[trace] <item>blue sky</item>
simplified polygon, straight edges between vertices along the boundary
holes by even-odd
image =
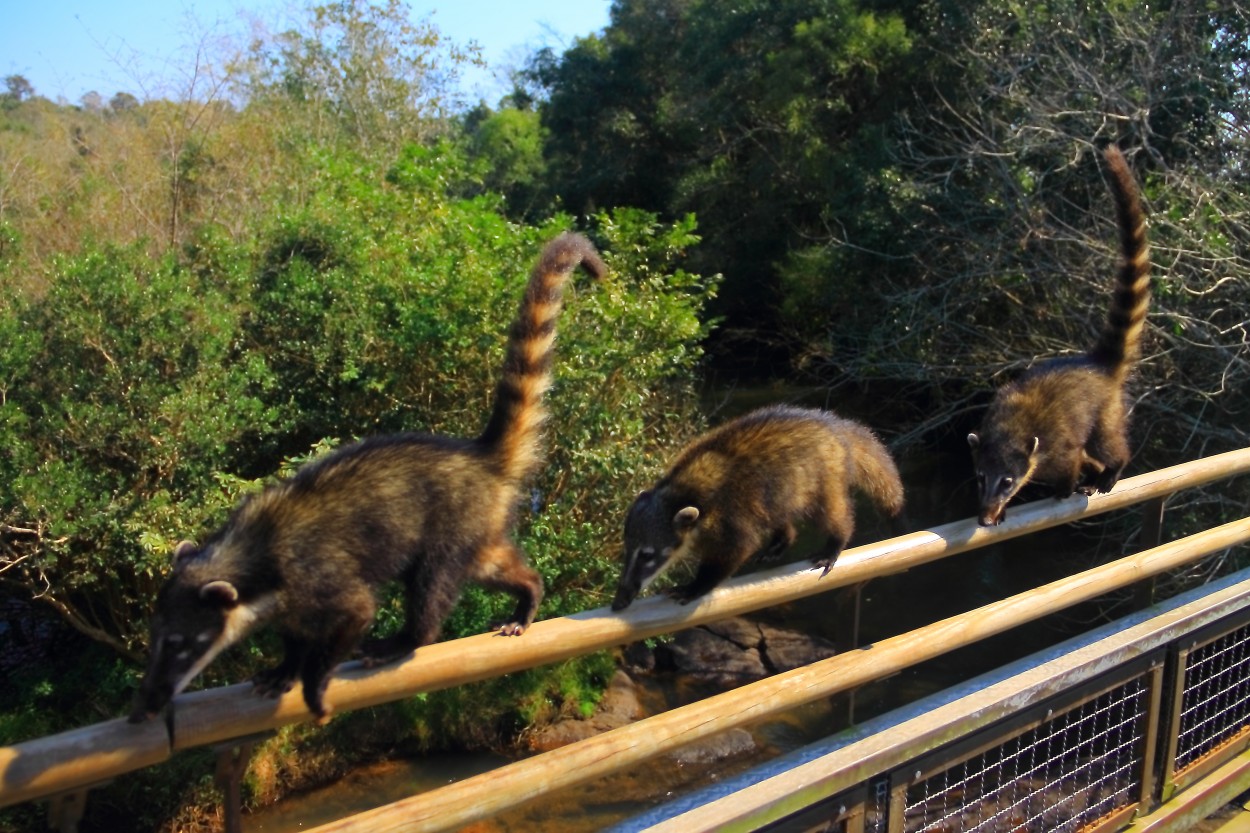
[[[121,90],[142,98],[176,95],[183,86],[199,44],[247,36],[249,15],[273,29],[286,28],[281,24],[296,18],[292,10],[312,3],[287,0],[100,0],[5,0],[0,31],[0,77],[19,73],[31,83],[38,95],[76,103],[89,91],[99,92],[106,101]],[[519,65],[530,52],[547,45],[560,50],[578,37],[597,32],[608,24],[609,0],[408,0],[414,19],[428,17],[440,31],[458,45],[477,40],[491,69]],[[464,91],[493,105],[508,88],[486,71],[465,76]]]

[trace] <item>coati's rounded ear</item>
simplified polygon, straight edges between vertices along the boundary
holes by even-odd
[[[697,521],[700,514],[698,508],[693,506],[688,506],[681,509],[674,515],[673,522],[674,528],[678,531],[685,531],[693,527]]]
[[[1036,453],[1039,447],[1040,443],[1040,439],[1036,436],[1032,438],[1032,442],[1029,448],[1028,453],[1030,457]]]
[[[967,435],[967,439],[969,446],[973,449],[977,449],[979,446],[979,436],[975,433],[970,433]]]
[[[194,542],[187,540],[183,540],[177,544],[173,552],[172,561],[175,565],[190,556],[194,555],[198,552],[198,548]]]
[[[207,583],[200,588],[200,596],[202,600],[228,608],[234,607],[238,602],[238,592],[235,586],[226,580],[215,580]]]

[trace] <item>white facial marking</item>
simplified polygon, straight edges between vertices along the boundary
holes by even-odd
[[[269,616],[277,604],[276,594],[269,594],[252,602],[238,605],[227,613],[225,625],[222,632],[174,687],[173,696],[180,694],[191,681],[202,672],[221,651],[241,639],[254,627]],[[202,643],[207,641],[212,637],[206,633],[198,636],[196,641]]]

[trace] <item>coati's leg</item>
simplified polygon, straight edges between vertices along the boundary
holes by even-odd
[[[854,518],[849,494],[844,486],[842,489],[831,489],[825,500],[825,513],[822,521],[826,535],[824,544],[813,556],[811,560],[814,566],[823,568],[821,578],[828,574],[834,563],[850,539],[854,529]]]
[[[307,640],[291,634],[283,634],[284,656],[280,664],[257,673],[251,678],[256,694],[276,699],[291,689],[303,666],[309,646]]]
[[[1063,500],[1069,497],[1080,489],[1086,495],[1082,481],[1083,465],[1085,458],[1084,452],[1080,448],[1072,447],[1065,447],[1052,452],[1053,458],[1058,461],[1057,467],[1059,472],[1053,483],[1053,495],[1056,500]]]
[[[457,601],[464,576],[463,567],[456,567],[464,561],[447,552],[421,554],[401,576],[405,589],[406,618],[403,627],[392,636],[367,640],[361,645],[359,653],[366,667],[374,667],[392,662],[411,653],[421,646],[435,642],[441,630],[442,623]]]
[[[1110,492],[1119,479],[1131,456],[1126,433],[1122,408],[1109,408],[1101,417],[1084,450],[1086,459],[1097,465],[1098,471],[1093,480],[1091,491]]]
[[[316,717],[319,724],[327,723],[332,712],[324,703],[324,696],[332,672],[338,664],[349,657],[373,618],[373,605],[369,604],[366,610],[328,610],[323,614],[324,639],[314,639],[309,642],[300,674],[305,702],[310,712]]]
[[[754,558],[763,563],[774,561],[782,557],[793,545],[798,535],[793,524],[787,523],[784,526],[775,530],[767,544]]]
[[[504,591],[516,596],[517,604],[510,620],[499,627],[499,633],[503,635],[521,635],[532,623],[543,596],[543,582],[541,576],[529,566],[524,556],[514,543],[505,539],[482,548],[475,557],[470,567],[469,578],[488,589]]]
[[[737,551],[723,551],[724,558],[701,558],[695,574],[691,581],[670,589],[667,594],[681,605],[685,605],[707,593],[731,576],[738,565],[748,560],[752,554],[751,550],[744,549]]]
[[[706,594],[732,575],[753,556],[774,540],[774,532],[765,528],[756,529],[751,522],[739,523],[729,522],[704,529],[691,547],[691,556],[698,556],[698,565],[693,578],[688,582],[670,589],[667,595],[684,605]]]

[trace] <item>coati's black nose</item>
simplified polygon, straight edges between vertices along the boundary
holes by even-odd
[[[618,589],[615,598],[611,604],[611,608],[614,612],[618,612],[628,607],[637,595],[638,589],[623,587]]]

